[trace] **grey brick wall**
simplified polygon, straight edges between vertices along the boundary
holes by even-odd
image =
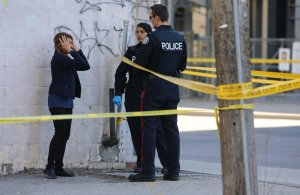
[[[24,0],[20,1],[8,0],[6,5],[1,0],[0,9],[0,117],[40,115],[49,115],[47,104],[48,87],[51,81],[50,61],[54,51],[52,40],[55,33],[61,31],[65,31],[72,34],[88,58],[91,65],[91,70],[79,73],[82,85],[82,99],[76,99],[74,113],[83,113],[108,112],[108,88],[113,86],[115,70],[120,61],[122,41],[123,20],[129,20],[128,45],[133,45],[135,41],[134,30],[136,23],[148,18],[147,7],[154,2],[143,1],[137,4],[129,0],[120,1],[110,0],[105,2],[98,0],[50,0]],[[0,174],[14,173],[29,168],[43,168],[46,163],[49,143],[54,131],[53,124],[49,122],[0,125]],[[116,167],[124,167],[124,162],[134,160],[132,148],[127,125],[122,125],[121,142],[117,159],[112,162],[104,161],[99,152],[101,145],[102,137],[109,132],[108,119],[93,119],[83,120],[73,120],[71,135],[66,150],[65,161],[66,167],[91,167],[95,168]]]

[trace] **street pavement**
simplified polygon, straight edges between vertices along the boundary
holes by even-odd
[[[260,99],[254,102],[254,114],[255,118],[254,122],[256,133],[256,148],[258,168],[258,180],[265,182],[271,182],[275,183],[300,186],[300,106],[295,100],[285,101],[264,101]],[[213,109],[218,103],[211,101],[203,101],[194,98],[192,99],[184,99],[180,104],[179,109],[187,109],[191,108],[200,109],[208,109],[202,114],[205,116],[179,116],[178,122],[181,135],[181,166],[183,170],[193,171],[197,172],[217,175],[221,175],[221,170],[220,147],[216,124]]]
[[[55,180],[51,180],[44,177],[40,170],[29,170],[25,173],[5,176],[0,176],[0,195],[5,194],[92,194],[177,194],[222,194],[222,184],[220,159],[218,155],[219,146],[215,122],[212,109],[216,106],[216,102],[203,101],[196,98],[192,99],[182,99],[178,109],[202,108],[208,110],[201,116],[179,116],[178,120],[181,136],[181,142],[185,140],[189,142],[192,138],[196,139],[195,134],[201,133],[202,140],[197,142],[206,142],[206,148],[210,148],[205,154],[212,154],[206,158],[202,158],[200,153],[191,155],[183,154],[184,151],[195,149],[192,144],[182,142],[181,167],[180,181],[174,182],[166,181],[162,180],[162,176],[158,171],[156,175],[158,181],[154,182],[130,183],[127,179],[132,170],[94,170],[76,169],[77,176],[73,178],[59,178]],[[294,134],[300,126],[298,118],[300,114],[300,105],[295,102],[270,102],[258,101],[255,105],[254,110],[257,118],[255,123],[259,133],[262,132],[267,128],[272,131],[274,127],[287,128],[292,128]],[[300,194],[300,169],[295,165],[290,165],[289,168],[277,166],[273,163],[266,166],[259,166],[258,170],[259,188],[259,194],[287,194],[296,195]],[[289,119],[278,119],[287,115]],[[160,167],[160,163],[156,160],[157,167]],[[299,163],[299,157],[294,161]],[[296,155],[300,148],[296,148]],[[280,139],[281,134],[276,138]],[[295,148],[300,145],[294,145]]]

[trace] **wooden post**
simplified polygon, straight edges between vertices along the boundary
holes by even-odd
[[[237,109],[233,110],[224,110],[219,112],[220,122],[220,129],[222,168],[223,190],[223,195],[247,195],[258,194],[257,177],[255,142],[255,135],[253,117],[253,110],[249,109]],[[216,57],[217,79],[218,85],[224,85],[229,84],[251,82],[250,72],[251,68],[250,61],[250,56],[249,15],[249,0],[213,0],[212,10],[213,14],[214,36]],[[230,105],[250,104],[252,100],[236,100],[232,101],[219,99],[218,104],[221,109]]]

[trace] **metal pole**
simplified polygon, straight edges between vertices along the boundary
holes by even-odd
[[[211,16],[212,18],[211,11],[211,0],[207,0],[205,1],[206,11],[206,44],[209,49],[208,53],[206,57],[214,58],[214,54],[213,37],[213,31],[211,29]],[[208,95],[208,99],[212,101],[215,100],[215,96],[212,95]],[[215,80],[213,79],[209,79],[209,83],[213,85],[214,85]]]
[[[122,48],[122,55],[124,55],[126,51],[127,47],[127,40],[128,30],[129,22],[128,20],[124,20],[123,23],[123,33]]]
[[[269,0],[263,0],[262,9],[262,58],[267,58],[268,56],[268,18],[269,4]],[[262,65],[262,70],[266,71],[267,69],[267,65],[265,64]]]
[[[168,0],[167,3],[169,5],[167,5],[169,16],[169,20],[168,20],[170,25],[173,26],[174,24],[174,20],[173,5],[173,0]]]
[[[140,4],[139,0],[136,0],[136,14],[135,21],[135,25],[136,27],[140,18],[139,8]]]
[[[127,42],[128,28],[129,22],[128,20],[124,20],[123,23],[123,32],[122,49],[122,55],[124,55],[126,51],[127,47]],[[118,140],[120,140],[120,129],[121,117],[118,117],[116,120],[116,135]],[[117,106],[117,112],[121,112],[121,105],[119,106]]]
[[[252,25],[252,38],[256,38],[257,36],[256,29],[257,31],[257,0],[252,0],[254,1],[251,1],[252,6],[252,10],[251,7],[249,13],[253,12],[252,13],[252,19],[251,17],[252,21],[251,23]]]
[[[238,4],[237,0],[233,0],[234,14],[234,24],[235,34],[236,54],[238,79],[238,83],[242,83],[243,81],[243,73],[241,57],[240,43],[240,27],[238,8]],[[254,193],[251,193],[250,182],[249,164],[248,157],[247,138],[245,122],[245,113],[243,109],[240,109],[240,117],[242,136],[243,156],[244,160],[245,176],[246,194],[249,195]],[[244,100],[240,98],[240,104],[242,105],[244,104]],[[247,0],[241,0],[241,3],[243,3]]]

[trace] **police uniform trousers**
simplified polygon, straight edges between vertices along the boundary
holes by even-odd
[[[154,163],[155,153],[155,145],[157,141],[157,135],[160,131],[164,131],[168,153],[167,156],[167,165],[168,173],[175,175],[179,175],[180,167],[179,163],[180,143],[179,136],[179,132],[177,124],[177,115],[168,115],[164,116],[156,116],[142,117],[142,174],[149,175],[155,175],[155,167]],[[179,90],[178,86],[159,78],[157,78],[148,80],[147,86],[144,90],[142,96],[142,110],[145,111],[160,110],[177,109],[177,106],[180,100],[179,95]],[[162,128],[160,130],[157,127],[161,121]]]
[[[141,154],[142,146],[142,140],[141,121],[141,117],[128,117],[127,120],[131,134],[131,136],[134,148],[136,152],[137,158],[137,167],[141,167],[141,162],[142,152]],[[127,112],[140,111],[141,109],[141,94],[142,92],[136,88],[131,87],[127,87],[126,89],[125,96],[125,107]],[[161,132],[157,134],[157,139],[156,146],[159,159],[163,167],[167,167],[167,149],[164,131],[160,130],[158,131]],[[163,128],[162,127],[160,123],[157,127],[159,129]]]

